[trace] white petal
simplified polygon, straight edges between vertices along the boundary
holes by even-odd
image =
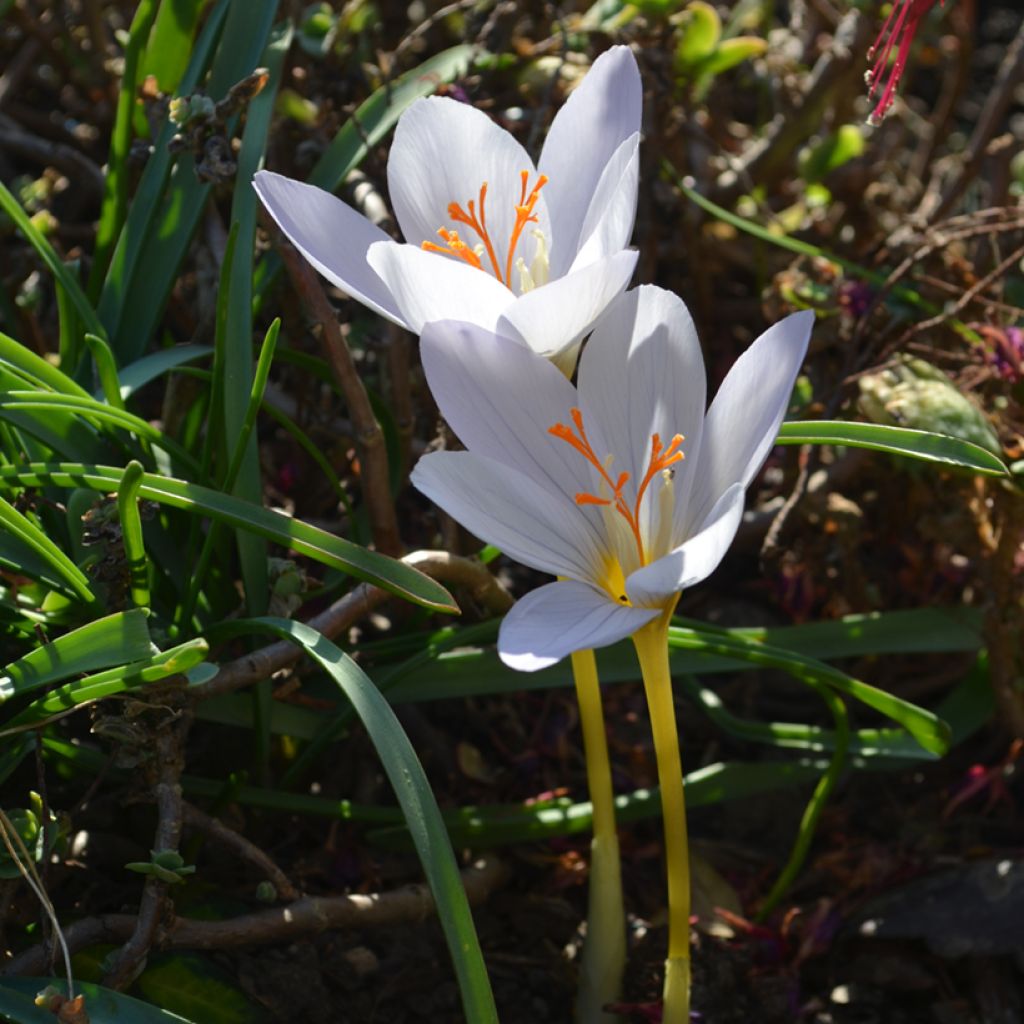
[[[499,655],[505,664],[519,671],[534,671],[550,666],[574,651],[607,646],[631,635],[658,615],[659,610],[625,606],[614,601],[604,592],[587,584],[570,581],[558,581],[533,591],[517,602],[502,622],[498,643]]]
[[[562,250],[572,254],[558,265],[569,267],[581,241],[581,231],[604,168],[621,144],[641,129],[642,85],[635,59],[627,47],[619,46],[609,50],[598,59],[555,117],[548,134],[539,162],[539,170],[550,178],[545,190],[552,228],[552,259],[562,261]]]
[[[668,446],[676,433],[684,435],[682,462],[675,463],[672,483],[677,522],[681,522],[697,466],[705,406],[706,383],[703,359],[691,316],[682,301],[672,293],[653,286],[643,286],[618,297],[595,328],[580,360],[579,389],[585,422],[597,425],[600,436],[615,455],[612,475],[629,471],[631,480],[624,493],[632,500],[649,464],[653,433],[658,433],[663,446]],[[642,536],[650,537],[659,508],[658,493],[663,484],[659,478],[650,485],[641,510]],[[671,530],[674,544],[683,539],[680,529]]]
[[[696,534],[669,554],[630,575],[626,581],[627,596],[637,605],[663,605],[675,595],[709,576],[719,564],[732,542],[742,517],[744,498],[744,487],[736,483],[724,493]]]
[[[514,300],[513,294],[491,276],[473,267],[421,249],[415,246],[390,243],[372,246],[367,257],[369,264],[390,289],[396,305],[405,321],[414,333],[420,333],[426,323],[438,320],[451,319],[470,322],[491,330],[495,329],[503,312]]]
[[[533,162],[521,145],[485,114],[469,105],[442,96],[417,100],[399,119],[387,166],[390,198],[406,242],[418,247],[424,240],[441,244],[436,232],[442,227],[458,231],[460,238],[472,248],[482,240],[466,225],[453,222],[449,214],[449,204],[458,203],[467,213],[469,200],[475,202],[478,216],[480,188],[486,181],[485,220],[503,276],[509,244],[516,217],[515,206],[521,198],[521,171],[529,171],[529,188],[537,179]],[[551,236],[543,190],[535,211],[539,223],[529,225]],[[530,264],[535,243],[527,230],[524,244],[517,250]],[[490,273],[494,269],[485,255],[482,260]]]
[[[625,250],[518,297],[504,310],[497,333],[518,337],[534,351],[547,358],[557,358],[575,347],[605,310],[613,298],[625,289],[634,270],[638,253]]]
[[[441,412],[457,436],[469,450],[508,465],[553,492],[573,502],[575,494],[592,486],[588,463],[571,446],[549,434],[549,428],[559,422],[570,422],[570,409],[579,403],[575,387],[549,362],[516,341],[502,338],[469,324],[444,321],[427,324],[421,338],[421,357],[428,383]],[[586,505],[577,509],[597,526],[601,513]]]
[[[284,233],[308,261],[325,277],[353,298],[402,326],[407,326],[388,288],[366,261],[369,246],[379,242],[393,244],[386,233],[343,202],[324,190],[271,172],[261,171],[254,176],[253,185],[265,207]]]
[[[479,538],[498,547],[507,555],[542,572],[579,579],[593,579],[601,570],[603,559],[599,545],[601,538],[576,508],[571,498],[555,495],[518,471],[475,453],[465,451],[432,453],[421,458],[411,474],[411,481],[418,489]]]
[[[738,481],[746,487],[757,473],[774,444],[798,373],[806,352],[814,317],[809,310],[791,315],[768,329],[739,358],[728,373],[707,415],[699,458],[699,463],[688,524],[699,522],[727,488]]]
[[[575,257],[562,246],[552,254],[552,275],[562,275],[566,270],[558,255],[566,256],[571,262],[570,270],[577,269],[622,249],[628,244],[633,228],[636,210],[639,175],[639,134],[623,142],[606,166],[594,193],[581,230]]]

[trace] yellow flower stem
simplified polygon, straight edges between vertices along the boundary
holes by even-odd
[[[656,619],[633,635],[633,639],[640,664],[650,714],[661,793],[667,873],[669,939],[663,995],[663,1024],[688,1024],[690,996],[690,955],[689,932],[690,902],[690,866],[682,770],[668,656],[668,628],[673,608],[669,607]]]
[[[624,913],[619,848],[616,826],[612,780],[605,725],[595,657],[592,649],[572,653],[572,665],[579,707],[588,785],[592,809],[592,831],[587,933],[582,953],[576,1015],[577,1024],[609,1024],[620,1018],[602,1012],[602,1006],[619,998],[626,957]]]

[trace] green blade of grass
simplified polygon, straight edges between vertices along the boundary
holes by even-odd
[[[47,566],[52,579],[59,581],[61,590],[95,609],[100,607],[99,597],[94,593],[88,579],[55,542],[4,499],[0,498],[0,527],[22,546],[30,551],[37,561]]]
[[[87,330],[96,335],[105,336],[104,328],[79,282],[70,272],[43,234],[36,228],[14,195],[0,181],[0,207],[11,219],[16,227],[36,251],[54,278],[58,288],[63,290]]]
[[[148,576],[149,569],[143,537],[142,524],[138,504],[138,494],[144,475],[143,465],[134,460],[126,466],[117,490],[117,504],[125,555],[129,572],[131,598],[136,607],[149,608],[150,594]]]
[[[249,530],[321,563],[378,586],[405,599],[436,611],[457,612],[458,608],[444,587],[408,565],[368,550],[302,521],[183,480],[145,472],[138,492],[141,498],[215,519],[237,529]],[[72,488],[82,487],[103,492],[115,492],[124,473],[124,469],[75,463],[35,464],[0,467],[0,479],[15,487],[54,486]]]
[[[446,828],[421,765],[393,710],[371,681],[339,648],[310,627],[289,620],[269,617],[237,623],[239,633],[266,632],[296,644],[325,671],[354,706],[371,739],[395,793],[431,889],[456,972],[467,1020],[480,1024],[497,1023],[497,1014],[469,906]]]
[[[781,444],[831,444],[868,449],[920,460],[939,463],[972,471],[981,475],[1006,476],[1009,470],[998,456],[975,444],[955,437],[914,429],[858,422],[830,421],[787,421],[782,424],[777,441]]]
[[[36,700],[9,721],[0,726],[0,736],[6,736],[16,731],[38,727],[53,719],[102,699],[123,693],[175,675],[181,674],[203,661],[210,649],[203,639],[194,639],[142,661],[138,661],[89,675],[51,690],[44,696]]]
[[[123,225],[128,198],[127,161],[131,145],[133,117],[137,100],[139,66],[157,10],[156,0],[139,0],[129,30],[123,56],[123,70],[104,181],[104,194],[97,231],[88,288],[89,299],[94,301],[98,298],[116,239]]]
[[[79,674],[146,659],[153,655],[145,611],[135,609],[106,616],[69,632],[5,666],[0,681],[0,701]]]
[[[71,377],[9,336],[0,332],[0,362],[6,363],[27,381],[32,382],[42,388],[65,394],[89,397],[88,392],[77,384]]]

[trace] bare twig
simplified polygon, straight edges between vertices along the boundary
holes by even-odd
[[[477,560],[453,555],[443,551],[416,551],[401,560],[441,582],[469,587],[475,600],[495,614],[504,614],[511,606],[514,600],[483,564]],[[287,641],[280,641],[244,656],[223,666],[214,678],[189,690],[191,694],[200,699],[234,691],[253,684],[296,662],[302,654],[299,648]],[[329,638],[336,636],[392,596],[389,592],[369,584],[361,584],[309,621],[308,625]]]
[[[402,547],[390,484],[384,436],[376,417],[335,313],[314,270],[289,243],[281,239],[279,250],[292,283],[310,314],[321,326],[323,348],[343,395],[354,425],[361,466],[361,486],[368,509],[371,528],[376,548],[385,554],[398,555]]]
[[[1024,21],[1020,27],[1003,60],[993,87],[988,93],[986,101],[967,147],[967,158],[956,177],[947,187],[935,210],[920,209],[917,216],[926,221],[941,216],[952,207],[974,178],[984,158],[989,141],[1004,122],[1005,115],[1018,85],[1024,78]]]
[[[183,768],[183,744],[189,722],[186,716],[175,716],[174,720],[158,728],[154,742],[157,780],[154,788],[158,817],[154,838],[153,851],[178,850],[182,824],[182,799],[179,779]],[[155,875],[147,875],[137,915],[131,930],[113,965],[104,978],[104,985],[114,989],[124,988],[134,980],[155,942],[161,920],[168,908],[166,897],[168,885]]]
[[[104,174],[89,158],[71,146],[31,134],[20,128],[14,120],[4,115],[0,115],[0,147],[19,154],[44,166],[51,166],[65,173],[85,194],[82,201],[97,199],[102,196],[104,184]]]
[[[263,850],[238,833],[226,826],[218,819],[207,814],[198,808],[186,802],[182,802],[182,817],[185,824],[197,828],[253,866],[271,882],[281,900],[294,901],[301,898],[301,894],[284,873]]]
[[[204,921],[175,917],[168,920],[154,947],[163,950],[188,949],[219,949],[298,939],[333,929],[391,926],[424,919],[436,909],[427,885],[413,884],[389,892],[329,897],[306,897],[290,904],[223,921]],[[70,949],[74,951],[101,941],[122,941],[135,931],[137,919],[131,915],[109,914],[81,920],[69,926],[65,934]],[[488,855],[460,873],[470,905],[479,905],[506,880],[507,870],[500,860]],[[45,972],[46,952],[42,945],[37,945],[9,961],[0,972],[5,975],[31,975]]]

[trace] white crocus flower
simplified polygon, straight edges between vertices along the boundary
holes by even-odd
[[[503,621],[498,650],[505,664],[527,672],[545,667],[576,650],[601,647],[632,635],[674,605],[680,592],[708,576],[723,558],[740,522],[746,489],[772,447],[809,340],[813,314],[800,311],[770,328],[737,360],[705,416],[705,370],[693,322],[681,299],[659,288],[642,287],[616,298],[596,327],[581,355],[578,389],[549,363],[518,344],[491,336],[472,324],[447,322],[427,325],[421,339],[422,361],[440,410],[468,451],[432,453],[420,460],[411,477],[416,486],[473,533],[524,564],[559,577],[522,598]]]
[[[642,81],[630,49],[618,46],[601,55],[555,117],[536,167],[521,145],[481,111],[447,97],[419,99],[399,119],[388,163],[388,189],[405,245],[392,241],[380,228],[324,190],[267,171],[258,172],[253,183],[264,205],[288,238],[320,273],[356,300],[418,334],[431,320],[460,320],[525,343],[570,373],[580,341],[612,299],[626,288],[638,254],[625,248],[632,233],[637,197]]]

